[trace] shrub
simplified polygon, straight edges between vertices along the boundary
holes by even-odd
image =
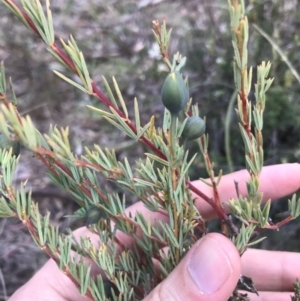
[[[300,215],[300,202],[294,195],[289,202],[289,216],[274,225],[269,219],[271,200],[262,205],[263,196],[259,191],[259,177],[264,163],[263,138],[263,116],[266,105],[266,93],[274,80],[269,77],[271,63],[263,61],[257,68],[254,96],[256,101],[253,106],[248,98],[252,85],[252,68],[248,68],[248,24],[243,1],[229,1],[232,40],[234,56],[233,67],[237,98],[237,109],[238,129],[244,144],[246,164],[250,179],[247,183],[248,195],[244,198],[239,195],[237,186],[237,197],[230,200],[228,207],[235,218],[228,214],[218,192],[218,186],[222,178],[222,169],[216,173],[208,151],[208,136],[204,131],[209,120],[199,118],[199,108],[189,100],[188,80],[181,73],[187,59],[177,52],[171,61],[168,50],[172,30],[167,30],[166,22],[153,21],[153,32],[159,47],[162,59],[169,71],[162,89],[162,101],[165,106],[162,128],[157,127],[153,115],[145,125],[141,123],[139,108],[141,104],[135,98],[133,112],[129,112],[117,82],[114,78],[111,85],[104,77],[105,95],[90,76],[85,58],[73,37],[68,41],[56,42],[49,0],[44,10],[39,1],[24,0],[20,6],[9,0],[1,0],[26,26],[45,42],[49,51],[68,71],[69,77],[58,71],[54,71],[58,77],[77,88],[83,93],[100,101],[102,105],[88,107],[133,140],[143,144],[148,150],[137,161],[134,169],[126,159],[119,161],[114,151],[95,144],[93,148],[86,147],[84,154],[78,156],[72,151],[69,139],[69,129],[52,126],[46,135],[38,131],[29,116],[23,117],[19,114],[16,104],[17,100],[13,92],[11,102],[7,96],[4,64],[1,66],[0,89],[1,106],[0,127],[2,134],[0,159],[2,170],[0,216],[19,218],[30,232],[35,242],[77,286],[81,294],[91,300],[141,300],[160,282],[167,277],[197,240],[206,233],[206,224],[195,204],[195,197],[200,197],[214,209],[219,219],[222,233],[232,240],[242,256],[247,247],[264,240],[256,234],[266,229],[277,229]],[[32,151],[36,159],[44,164],[52,181],[67,191],[81,208],[70,217],[85,220],[88,228],[102,243],[94,246],[88,237],[77,239],[70,232],[67,236],[49,222],[50,216],[41,214],[37,205],[25,190],[26,182],[16,188],[12,185],[14,173],[19,159],[20,143]],[[126,214],[126,197],[106,190],[99,182],[100,176],[124,188],[142,202],[147,209],[159,215],[161,219],[150,221],[138,211],[134,216]],[[205,166],[209,179],[202,181],[213,188],[214,198],[210,198],[197,188],[189,179],[189,171],[198,153],[190,154],[187,143],[189,139],[195,140]],[[231,299],[248,298],[238,293],[237,289],[241,288],[254,292],[255,288],[250,279],[242,275],[239,284]],[[90,267],[83,262],[86,257],[90,259],[103,270],[107,280],[103,280],[100,274],[94,279],[90,274]],[[123,246],[121,251],[116,247],[121,245],[116,231],[120,231],[132,237],[134,248]],[[160,270],[155,269],[153,258],[157,260]],[[71,255],[71,251],[76,253],[75,257]],[[169,251],[162,251],[167,246]]]

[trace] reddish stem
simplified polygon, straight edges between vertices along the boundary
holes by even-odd
[[[39,237],[35,227],[32,221],[28,218],[24,219],[26,220],[22,220],[22,221],[28,229],[31,234],[35,239],[38,243],[39,241]],[[57,257],[51,252],[50,248],[46,245],[40,245],[40,248],[52,259],[56,262],[57,266],[59,266],[60,262],[58,258],[59,254]],[[78,282],[72,275],[69,271],[67,267],[65,267],[62,269],[64,273],[74,284],[77,288],[80,288],[80,284]],[[87,292],[85,296],[87,298],[90,300],[94,300],[90,292]]]
[[[24,18],[28,24],[36,34],[40,37],[42,37],[41,36],[37,28],[34,23],[22,8],[21,8],[12,0],[5,0],[6,3],[11,6],[14,11],[14,9],[19,10],[19,11]]]
[[[190,182],[186,180],[186,184],[188,188],[198,196],[200,197],[210,205],[216,212],[221,222],[222,221],[227,221],[227,215],[222,207],[221,207],[216,203],[214,199],[209,197],[202,192]]]
[[[92,82],[93,92],[95,93],[96,97],[100,99],[107,107],[112,107],[117,113],[121,118],[123,118],[126,123],[135,134],[137,133],[137,130],[134,124],[128,119],[126,117],[123,112],[119,110],[116,106],[114,106],[111,102],[98,88],[95,84],[96,83]],[[165,155],[149,140],[145,137],[143,135],[140,139],[140,141],[144,144],[161,158],[165,160],[167,159]]]
[[[98,88],[92,80],[92,86],[94,94],[108,107],[112,107],[117,113],[120,117],[124,119],[127,125],[131,128],[134,133],[137,133],[136,127],[131,121],[127,119],[123,112],[114,106],[111,102]],[[211,205],[218,215],[221,220],[226,220],[226,214],[223,209],[218,206],[213,199],[207,196],[195,187],[188,181],[186,181],[187,185],[193,192],[204,200]],[[77,74],[76,68],[74,64],[65,53],[61,50],[57,44],[49,45],[57,54],[70,68],[73,72]],[[6,0],[7,3],[14,8],[18,9],[34,32],[41,38],[41,36],[33,22],[27,14],[11,0]],[[164,153],[161,151],[149,140],[145,137],[143,135],[140,139],[140,141],[156,154],[156,155],[165,160],[167,159]]]
[[[50,46],[52,49],[60,58],[74,73],[78,75],[78,73],[74,63],[72,61],[62,50],[56,43],[54,43],[51,45]]]

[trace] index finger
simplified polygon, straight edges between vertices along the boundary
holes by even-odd
[[[270,199],[275,200],[291,194],[300,188],[300,164],[296,163],[291,164],[281,164],[264,167],[259,178],[260,182],[260,186],[259,191],[263,193],[263,201],[265,202]],[[236,198],[235,186],[234,181],[238,182],[238,188],[241,196],[247,196],[247,191],[246,184],[250,177],[249,173],[245,170],[242,170],[223,176],[218,187],[218,191],[222,203],[227,203],[232,198]],[[196,205],[202,217],[207,220],[216,217],[216,212],[212,209],[210,205],[200,198],[196,196],[197,200]],[[213,198],[213,192],[212,188],[208,186],[200,180],[192,182],[195,186],[209,197]]]
[[[266,201],[270,199],[274,200],[288,195],[296,191],[300,186],[300,164],[293,163],[295,164],[283,164],[264,167],[260,176],[260,186],[259,191],[263,193],[263,200]],[[250,178],[249,174],[247,170],[243,170],[223,176],[218,187],[218,191],[222,202],[227,203],[230,199],[236,197],[236,191],[234,182],[237,181],[240,195],[245,196],[247,195],[246,183]],[[157,219],[168,223],[168,216],[155,212],[151,212],[140,202],[139,202],[127,208],[126,213],[131,213],[133,217],[137,211],[145,217],[145,220],[150,220],[153,225]],[[216,217],[216,213],[211,206],[199,197],[196,196],[196,205],[202,217],[207,220]],[[209,197],[213,197],[213,192],[212,188],[201,181],[200,180],[192,182],[196,187]],[[135,239],[122,232],[118,232],[118,237],[126,247],[130,247],[134,244]]]

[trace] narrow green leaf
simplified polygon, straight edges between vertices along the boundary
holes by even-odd
[[[162,164],[167,166],[169,165],[168,161],[165,160],[160,158],[160,157],[157,156],[153,154],[149,153],[145,153],[146,156]]]
[[[74,81],[68,78],[61,73],[57,71],[53,70],[54,73],[61,78],[70,84],[74,86],[80,90],[87,94],[90,94],[88,90],[85,89],[85,88]]]
[[[41,2],[38,2],[40,17],[40,18],[42,22],[42,28],[45,35],[45,40],[44,40],[46,44],[51,45],[49,44],[53,43],[52,39],[51,30],[49,27],[49,24],[43,11],[43,9],[40,3]],[[49,4],[49,0],[47,0],[46,3],[46,5]],[[47,12],[49,11],[49,7],[47,7]]]
[[[133,176],[133,174],[129,163],[127,158],[125,156],[124,160],[126,168],[127,175],[128,175],[130,180],[132,180]]]
[[[93,92],[93,90],[91,80],[88,69],[87,68],[85,60],[83,55],[82,52],[79,52],[80,61],[81,63],[80,65],[81,69],[83,72],[84,81],[86,88],[89,92],[91,95]]]
[[[4,218],[13,217],[15,216],[15,213],[9,205],[10,201],[1,193],[0,196],[0,217]],[[9,203],[7,202],[9,201]]]
[[[183,188],[181,187],[184,180],[188,178],[188,171],[191,165],[195,159],[198,154],[196,153],[195,152],[194,156],[193,156],[185,167],[184,170],[180,173],[180,177],[177,184],[177,188],[175,192],[176,194],[180,192],[179,191]]]
[[[177,240],[173,231],[173,228],[169,225],[164,223],[160,223],[163,231],[164,231],[166,237],[175,248],[180,248],[180,246]]]
[[[48,22],[49,38],[49,43],[52,44],[54,43],[55,37],[53,23],[52,13],[50,7],[50,1],[48,0],[46,2],[47,16]]]
[[[105,77],[103,75],[102,78],[104,82],[104,84],[106,88],[108,95],[109,93],[109,98],[113,104],[114,104],[116,108],[119,108],[115,98],[111,89]]]
[[[133,179],[136,184],[135,186],[137,185],[143,188],[145,186],[149,187],[153,187],[156,185],[152,182],[151,182],[137,178],[133,178]]]
[[[290,214],[294,219],[298,217],[299,217],[300,213],[300,197],[297,201],[296,196],[296,194],[295,193],[292,197],[292,199],[288,201],[288,206]]]
[[[251,153],[252,151],[252,145],[247,133],[242,125],[239,122],[239,126],[240,130],[244,143],[246,150],[247,153]]]
[[[115,90],[117,94],[118,98],[123,110],[124,115],[125,113],[126,118],[128,118],[128,113],[126,105],[121,93],[121,92],[117,83],[116,79],[113,76],[113,82]]]
[[[265,219],[265,223],[264,226],[265,226],[269,219],[269,216],[271,204],[271,200],[268,200],[266,204],[265,204],[263,209],[262,211],[262,215]]]
[[[121,130],[121,131],[126,133],[127,135],[133,139],[135,139],[136,136],[134,136],[130,128],[128,131],[127,127],[124,127],[123,124],[120,124],[115,121],[112,119],[108,117],[104,116],[105,119],[117,128]]]
[[[88,108],[96,112],[100,113],[100,115],[105,116],[109,118],[115,119],[114,118],[116,117],[113,114],[104,110],[102,110],[93,106],[87,105],[87,109]]]
[[[134,139],[136,139],[136,135],[133,131],[127,124],[124,119],[125,118],[120,117],[118,113],[111,107],[110,108],[116,120],[117,119],[119,123],[123,128],[123,132],[124,130],[128,135],[129,136]]]
[[[135,123],[137,131],[138,136],[139,135],[140,127],[140,116],[138,102],[136,96],[134,99],[134,107],[135,119]]]
[[[1,94],[5,94],[6,92],[6,82],[5,73],[5,69],[3,61],[1,61],[0,66],[0,92]]]
[[[238,68],[241,69],[242,65],[240,56],[237,45],[235,41],[232,41],[234,51],[236,62]]]
[[[149,128],[151,124],[151,122],[148,122],[138,133],[138,135],[137,135],[135,140],[138,141]]]
[[[15,3],[11,2],[8,3],[7,1],[3,0],[0,1],[5,4],[19,20],[27,27],[27,29],[31,30],[31,28],[24,17],[22,13],[19,9],[17,5]]]
[[[71,41],[72,42],[68,41],[68,45],[65,43],[63,39],[60,39],[61,42],[64,48],[70,57],[74,64],[79,76],[82,74],[82,73],[79,67],[80,65],[80,60],[78,55],[79,51],[74,40],[72,36],[70,36]],[[74,45],[73,46],[72,41],[74,41]]]

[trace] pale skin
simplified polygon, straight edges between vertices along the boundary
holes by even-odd
[[[296,278],[300,278],[300,253],[279,252],[248,249],[241,258],[232,243],[221,234],[212,233],[207,235],[198,242],[194,246],[171,274],[146,297],[143,301],[210,301],[214,300],[227,301],[235,287],[241,273],[252,278],[260,295],[249,294],[251,300],[278,301],[290,301],[293,289],[293,283]],[[58,269],[53,261],[49,260],[35,275],[32,279],[17,291],[8,301],[83,301],[88,299],[81,296],[72,282]],[[300,188],[300,164],[283,164],[263,168],[260,180],[260,189],[264,194],[264,201],[281,198],[294,192]],[[223,177],[219,187],[219,193],[223,202],[227,202],[229,198],[236,195],[234,181],[239,181],[239,192],[245,196],[246,190],[245,182],[250,178],[246,171],[239,171]],[[214,212],[209,205],[199,198],[196,204],[205,219],[215,218]],[[165,217],[158,214],[149,213],[140,202],[127,209],[131,212],[140,211],[146,216],[151,215],[152,220]],[[132,246],[133,240],[124,234],[120,233],[117,235],[124,245],[128,247]],[[206,194],[212,196],[211,189],[200,181],[195,181],[196,186]],[[96,243],[96,239],[84,227],[75,231],[76,236],[89,236]],[[205,258],[203,267],[198,270],[197,259]],[[98,267],[93,267],[93,273],[99,273]]]

